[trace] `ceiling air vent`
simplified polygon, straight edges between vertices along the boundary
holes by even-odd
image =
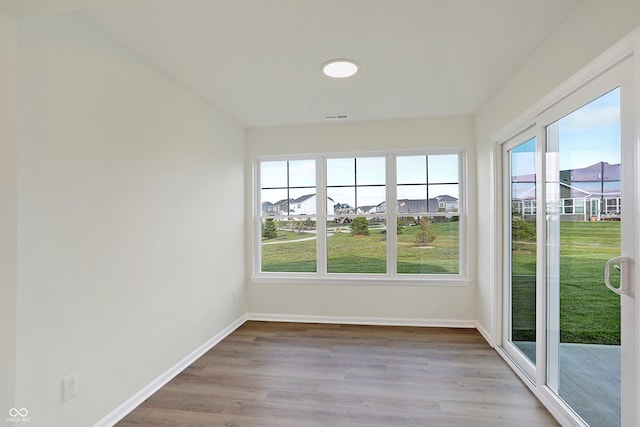
[[[340,114],[338,115],[327,115],[325,116],[325,120],[331,120],[329,121],[340,120],[346,120],[348,119],[348,115],[346,114]]]

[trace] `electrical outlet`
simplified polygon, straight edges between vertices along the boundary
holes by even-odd
[[[65,402],[71,398],[77,395],[78,389],[78,381],[77,374],[78,373],[74,372],[67,376],[62,379],[62,402]]]

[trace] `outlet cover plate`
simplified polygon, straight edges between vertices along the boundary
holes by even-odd
[[[62,379],[62,402],[65,402],[73,397],[77,395],[78,387],[78,382],[77,373],[73,372],[67,376]]]

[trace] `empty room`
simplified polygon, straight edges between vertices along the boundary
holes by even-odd
[[[560,426],[640,427],[640,302],[637,296],[640,235],[640,1],[631,0],[0,0],[0,425],[56,427],[115,426]]]

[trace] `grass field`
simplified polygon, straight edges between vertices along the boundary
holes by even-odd
[[[263,239],[262,252],[262,271],[267,272],[316,272],[316,239],[306,240],[307,237],[315,237],[315,233],[307,232],[285,231],[279,230],[276,239]]]
[[[602,278],[604,264],[609,259],[619,254],[620,222],[561,222],[560,276],[561,342],[609,344],[620,344],[620,312],[619,297],[605,287]],[[455,274],[459,272],[458,221],[430,224],[437,238],[426,246],[417,246],[414,239],[419,230],[419,226],[405,227],[398,237],[398,274]],[[386,273],[386,237],[381,226],[371,226],[369,236],[352,236],[348,226],[343,225],[337,229],[335,224],[329,223],[328,228],[330,235],[327,240],[327,265],[329,273]],[[513,274],[512,283],[513,327],[512,331],[514,341],[531,341],[535,339],[535,243],[521,238],[513,247]],[[262,241],[262,272],[316,272],[316,242],[313,230],[300,233],[296,231],[279,231],[277,238]],[[278,241],[287,242],[279,244],[269,244]]]
[[[414,239],[419,230],[419,226],[405,227],[398,237],[398,274],[457,274],[459,270],[458,239],[459,229],[457,221],[430,224],[437,238],[427,246],[416,246]],[[332,273],[361,273],[382,274],[386,273],[386,256],[387,246],[385,229],[380,225],[372,225],[368,236],[352,236],[349,227],[344,225],[340,226],[330,223],[327,228],[329,233],[327,241],[327,272]],[[303,233],[281,230],[275,239],[263,240],[262,253],[262,272],[316,272],[316,240],[295,241],[315,235],[309,232]],[[279,241],[285,241],[288,243],[272,244]]]
[[[620,230],[620,222],[561,222],[560,227],[560,332],[561,342],[604,344],[620,344],[620,310],[619,297],[604,286],[603,279],[603,268],[606,261],[619,254]],[[512,336],[514,341],[533,341],[535,336],[535,243],[520,241],[513,246],[512,309],[513,321]]]

